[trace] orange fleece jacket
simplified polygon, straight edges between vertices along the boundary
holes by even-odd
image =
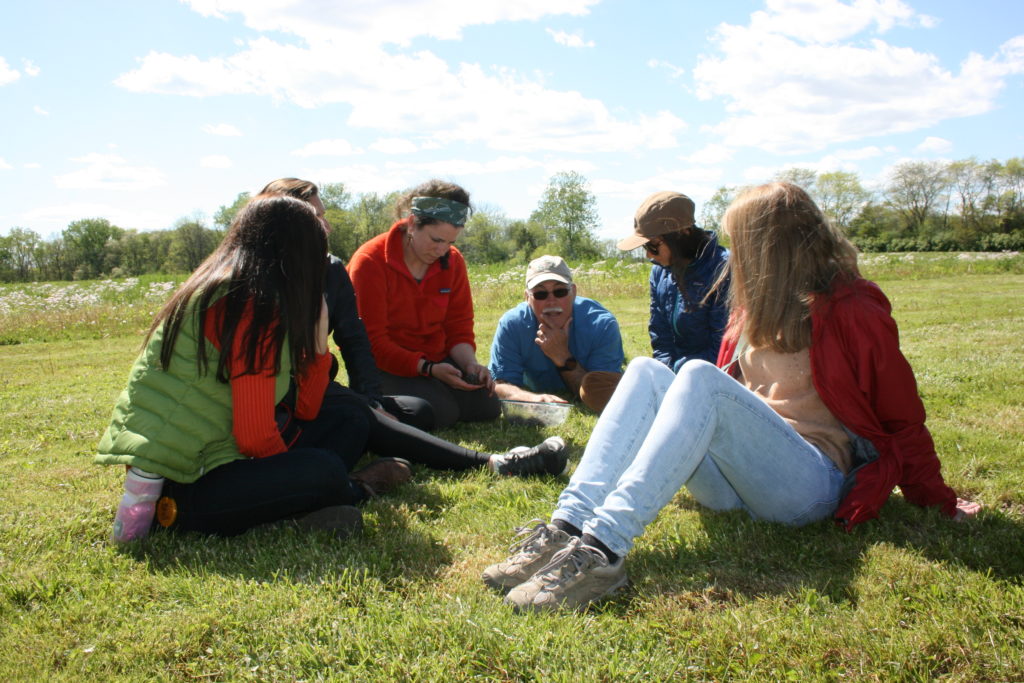
[[[379,369],[400,376],[416,376],[420,358],[436,362],[443,360],[456,344],[467,343],[475,349],[473,326],[473,303],[464,259],[456,247],[451,247],[446,268],[438,261],[430,265],[421,282],[415,280],[404,261],[403,246],[406,224],[405,220],[395,223],[388,232],[377,236],[362,245],[351,258],[348,268],[355,290],[359,314],[365,325]]]

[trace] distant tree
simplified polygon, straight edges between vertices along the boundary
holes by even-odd
[[[80,279],[95,277],[105,272],[107,245],[108,240],[119,238],[123,231],[102,217],[73,221],[62,233],[63,240],[71,260],[75,277]]]
[[[530,220],[538,223],[553,231],[563,257],[571,259],[594,257],[601,255],[601,250],[596,241],[595,231],[600,221],[596,207],[596,199],[589,189],[589,184],[585,177],[574,171],[556,173],[550,180],[536,209],[531,216]]]
[[[333,210],[344,211],[350,208],[352,201],[352,196],[346,189],[344,183],[325,183],[319,186],[319,195],[324,205],[326,210]]]
[[[511,243],[508,237],[508,221],[498,210],[478,206],[468,221],[458,240],[458,248],[469,262],[483,264],[497,263],[509,260],[512,254]]]
[[[532,221],[516,220],[509,223],[507,227],[507,232],[510,243],[510,256],[516,260],[524,263],[528,261],[540,246],[547,243],[544,227],[539,223]]]
[[[984,165],[979,163],[974,157],[968,159],[952,162],[947,167],[948,177],[959,204],[959,214],[964,233],[974,233],[978,232],[980,214],[982,210],[984,197],[991,191],[991,185],[995,178],[989,178]]]
[[[40,243],[40,235],[30,230],[14,226],[6,237],[0,237],[3,253],[3,259],[10,274],[3,276],[3,279],[19,281],[30,281],[36,276],[36,253]]]
[[[248,202],[251,197],[249,192],[241,192],[236,197],[233,203],[229,205],[222,205],[214,215],[213,220],[214,225],[221,230],[226,231],[237,214]]]
[[[903,216],[907,230],[913,235],[924,229],[929,215],[936,211],[943,201],[949,183],[945,165],[935,161],[911,161],[898,164],[892,171],[884,191],[887,202]]]
[[[820,207],[833,224],[845,231],[849,228],[850,223],[871,198],[871,193],[862,186],[856,173],[841,171],[821,173],[816,179],[816,189],[817,199]]]
[[[1020,157],[1015,157],[1007,160],[998,170],[996,174],[996,182],[998,190],[997,209],[1001,232],[1008,232],[1015,230],[1024,229],[1024,160]]]
[[[167,261],[169,268],[175,272],[191,272],[197,268],[216,247],[219,242],[220,237],[219,233],[206,227],[197,217],[179,219],[176,223],[174,229]]]
[[[701,213],[701,227],[721,233],[721,219],[728,207],[736,197],[738,190],[736,187],[729,187],[723,186],[718,188],[709,200],[704,203]]]
[[[807,193],[816,198],[816,192],[817,172],[811,169],[794,167],[777,172],[773,179],[777,181],[789,182],[798,186],[805,190]]]
[[[52,240],[40,242],[34,255],[38,270],[38,280],[70,280],[75,271],[75,262],[63,238],[57,238]]]
[[[328,242],[330,251],[346,262],[358,247],[373,237],[387,231],[394,222],[393,213],[396,193],[381,195],[374,193],[359,194],[345,210],[337,209],[337,198],[329,193],[328,198],[332,205],[325,201],[326,216],[332,227]]]

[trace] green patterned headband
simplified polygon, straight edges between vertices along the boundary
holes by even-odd
[[[413,198],[411,204],[411,212],[419,218],[431,218],[457,226],[465,225],[469,212],[469,207],[463,203],[445,198],[419,196]]]

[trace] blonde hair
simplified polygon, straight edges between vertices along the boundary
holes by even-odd
[[[787,353],[796,352],[811,346],[810,310],[815,297],[829,294],[838,278],[859,277],[856,249],[838,229],[834,228],[803,189],[789,182],[775,182],[748,189],[731,204],[723,218],[723,228],[732,241],[728,272],[730,280],[730,308],[742,322],[744,333],[752,346]]]

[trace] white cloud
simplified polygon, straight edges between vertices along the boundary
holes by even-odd
[[[41,163],[35,162],[29,162],[22,165],[26,169],[37,169],[42,167]]]
[[[242,132],[235,126],[227,123],[213,124],[207,124],[202,125],[202,131],[212,135],[232,137],[237,136],[242,136]]]
[[[584,41],[581,30],[573,33],[569,33],[562,31],[556,31],[547,27],[546,32],[553,38],[556,43],[567,47],[576,48],[590,48],[595,47],[594,41]]]
[[[643,199],[653,193],[665,190],[674,190],[692,196],[710,196],[717,188],[723,175],[722,169],[709,167],[694,167],[667,171],[636,180],[628,181],[606,178],[596,178],[591,183],[591,189],[598,196],[616,197],[633,200],[639,206]]]
[[[756,147],[778,153],[813,151],[835,143],[925,128],[945,119],[979,114],[991,109],[1008,76],[1024,72],[1024,35],[1008,40],[992,58],[969,54],[955,73],[943,67],[935,55],[889,44],[878,38],[845,43],[838,42],[869,30],[883,32],[895,25],[926,25],[930,23],[898,0],[858,0],[848,5],[836,0],[769,0],[766,11],[755,12],[747,26],[720,24],[712,40],[719,55],[702,57],[694,70],[698,98],[723,100],[730,117],[706,131],[720,135],[727,146]]]
[[[129,166],[127,161],[118,155],[94,153],[83,157],[73,158],[72,161],[87,165],[82,169],[54,177],[56,187],[64,189],[142,190],[167,185],[162,172],[158,168],[147,166]]]
[[[357,38],[375,44],[390,43],[404,45],[414,38],[423,36],[446,40],[459,39],[465,27],[508,21],[530,21],[553,15],[584,16],[598,0],[518,0],[514,2],[480,2],[476,0],[382,0],[375,2],[340,3],[294,0],[184,0],[196,11],[205,16],[223,17],[231,13],[242,14],[246,26],[261,32],[280,31],[315,41],[333,38],[341,34],[347,39]]]
[[[224,169],[231,168],[233,164],[230,158],[224,155],[208,155],[201,158],[199,162],[199,165],[204,168]]]
[[[953,145],[950,141],[940,137],[928,136],[919,144],[914,149],[914,151],[925,154],[936,154],[940,155],[947,154],[952,151]]]
[[[23,59],[22,63],[24,71],[28,76],[33,77],[38,76],[41,70],[33,61],[27,59]]]
[[[362,150],[355,148],[349,141],[342,139],[325,139],[312,142],[292,152],[293,155],[306,157],[313,156],[348,156],[362,153]]]
[[[58,232],[66,228],[70,222],[89,217],[105,217],[114,224],[123,227],[144,230],[161,229],[171,226],[175,216],[152,209],[139,209],[122,202],[113,204],[82,202],[47,206],[26,211],[20,214],[20,219],[37,226],[36,231],[44,234],[48,231]]]
[[[0,170],[8,170],[13,169],[13,166],[7,162],[4,158],[0,157]]]
[[[527,0],[515,3],[481,3],[462,0],[423,0],[335,5],[299,0],[268,5],[237,0],[188,0],[195,10],[212,17],[239,11],[248,26],[261,31],[281,31],[298,36],[297,44],[287,44],[264,36],[250,41],[233,55],[209,59],[152,52],[141,59],[137,68],[118,77],[116,84],[131,91],[197,96],[252,93],[309,108],[344,103],[350,108],[348,126],[379,130],[386,137],[421,136],[440,146],[458,141],[513,152],[542,150],[556,152],[631,151],[640,148],[671,148],[686,124],[670,112],[626,115],[612,114],[602,102],[573,91],[548,90],[537,76],[527,76],[511,69],[466,63],[451,66],[430,51],[384,47],[389,43],[402,44],[419,35],[451,40],[466,26],[560,14],[581,15],[597,0]],[[444,92],[444,107],[409,107],[410,102],[433,100]]]
[[[16,70],[11,68],[3,57],[0,57],[0,86],[12,83],[20,78],[21,74]]]
[[[37,104],[33,109],[35,113],[41,116],[50,116],[49,112]]]
[[[729,161],[735,156],[735,150],[720,144],[712,143],[707,145],[703,148],[689,155],[685,155],[680,157],[683,161],[699,165],[712,165],[724,163]]]
[[[381,138],[370,144],[369,148],[375,151],[385,154],[407,154],[416,152],[418,148],[416,144],[408,140],[399,138]]]
[[[647,63],[647,67],[654,69],[663,69],[669,72],[670,77],[675,78],[673,79],[679,78],[685,74],[685,69],[663,60],[653,59],[649,59]]]

